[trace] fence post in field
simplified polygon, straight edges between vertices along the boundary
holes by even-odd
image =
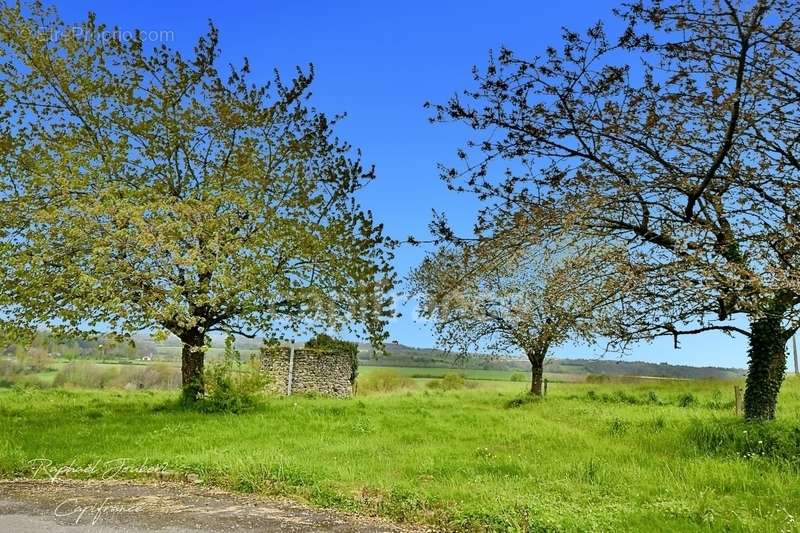
[[[289,352],[288,372],[287,379],[287,390],[286,392],[287,396],[292,394],[293,381],[294,365],[294,361],[295,349],[293,341],[290,345]]]
[[[800,374],[800,368],[798,368],[798,355],[797,348],[796,337],[794,334],[792,337],[793,354],[794,360],[794,365],[795,373],[796,375]]]
[[[735,403],[735,412],[736,416],[741,416],[743,409],[743,393],[742,388],[738,385],[734,385]]]
[[[548,383],[548,379],[546,378],[544,378],[544,383],[543,396],[545,396],[547,395]]]

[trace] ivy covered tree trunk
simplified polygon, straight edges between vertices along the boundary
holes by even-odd
[[[543,364],[545,356],[545,353],[540,351],[535,351],[533,352],[528,352],[527,355],[532,366],[532,373],[530,394],[536,396],[542,396],[543,374]]]
[[[205,335],[200,330],[192,329],[179,336],[183,344],[182,351],[181,371],[182,375],[182,393],[184,401],[192,402],[197,400],[203,396],[204,392],[204,355]]]
[[[786,344],[788,337],[782,326],[782,313],[772,313],[751,321],[751,334],[748,353],[749,363],[744,400],[745,418],[749,420],[769,420],[774,419],[778,395],[785,374],[786,356]]]

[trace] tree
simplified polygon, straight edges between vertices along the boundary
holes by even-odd
[[[568,341],[592,341],[596,335],[613,328],[615,306],[625,289],[615,271],[616,261],[599,249],[573,246],[550,247],[544,246],[506,247],[501,245],[510,241],[510,235],[496,235],[476,242],[460,241],[457,246],[447,245],[428,255],[410,277],[411,292],[419,297],[421,317],[433,320],[440,343],[448,349],[456,348],[463,356],[476,349],[506,352],[520,350],[524,352],[532,366],[531,394],[541,397],[544,361],[550,349]]]
[[[744,411],[748,419],[772,419],[785,369],[785,342],[798,328],[800,236],[800,163],[796,155],[800,126],[796,118],[800,95],[798,54],[800,7],[792,0],[758,0],[754,2],[676,0],[671,2],[633,2],[616,12],[626,24],[618,39],[609,38],[600,22],[583,34],[565,30],[562,50],[549,47],[542,57],[524,58],[504,48],[484,71],[475,70],[476,87],[435,108],[435,119],[466,122],[477,134],[458,155],[466,161],[465,169],[444,169],[444,177],[454,189],[476,192],[486,203],[479,230],[543,206],[563,214],[560,226],[628,252],[630,268],[645,280],[626,309],[629,319],[618,335],[621,343],[661,335],[678,336],[716,330],[749,338],[749,367]],[[495,176],[496,163],[506,167],[506,174]]]
[[[105,328],[122,333],[154,329],[171,332],[182,340],[182,375],[185,398],[202,396],[204,351],[210,332],[248,335],[311,324],[334,328],[358,328],[376,345],[384,341],[393,283],[390,243],[370,213],[359,206],[354,194],[375,177],[372,169],[362,167],[359,153],[333,135],[339,117],[329,118],[307,105],[314,69],[301,70],[287,83],[276,73],[273,81],[262,86],[251,83],[247,61],[223,74],[216,69],[220,52],[216,28],[198,41],[190,58],[163,45],[147,52],[138,33],[133,39],[97,23],[93,15],[78,26],[66,26],[52,9],[37,4],[0,9],[0,101],[2,105],[0,223],[0,302],[9,325],[28,328],[45,326],[58,333],[96,331]]]

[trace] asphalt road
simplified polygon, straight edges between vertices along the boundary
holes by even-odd
[[[382,521],[311,508],[287,501],[231,494],[226,492],[183,483],[136,483],[120,481],[85,481],[58,480],[54,481],[0,481],[0,532],[37,533],[44,531],[56,533],[75,533],[81,531],[104,533],[158,531],[174,533],[236,530],[274,532],[397,532],[409,530]]]

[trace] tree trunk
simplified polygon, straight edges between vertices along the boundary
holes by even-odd
[[[203,397],[204,391],[204,354],[205,336],[200,330],[190,330],[179,337],[183,343],[182,352],[182,365],[181,369],[182,377],[182,392],[184,401],[193,402]]]
[[[530,394],[541,397],[542,396],[543,374],[543,369],[544,353],[533,352],[527,354],[532,367],[532,374]]]
[[[786,361],[786,344],[788,337],[782,326],[782,313],[771,313],[766,316],[757,318],[751,321],[751,335],[749,343],[749,364],[744,397],[744,406],[745,418],[749,420],[769,420],[774,419],[778,395],[784,377]]]

